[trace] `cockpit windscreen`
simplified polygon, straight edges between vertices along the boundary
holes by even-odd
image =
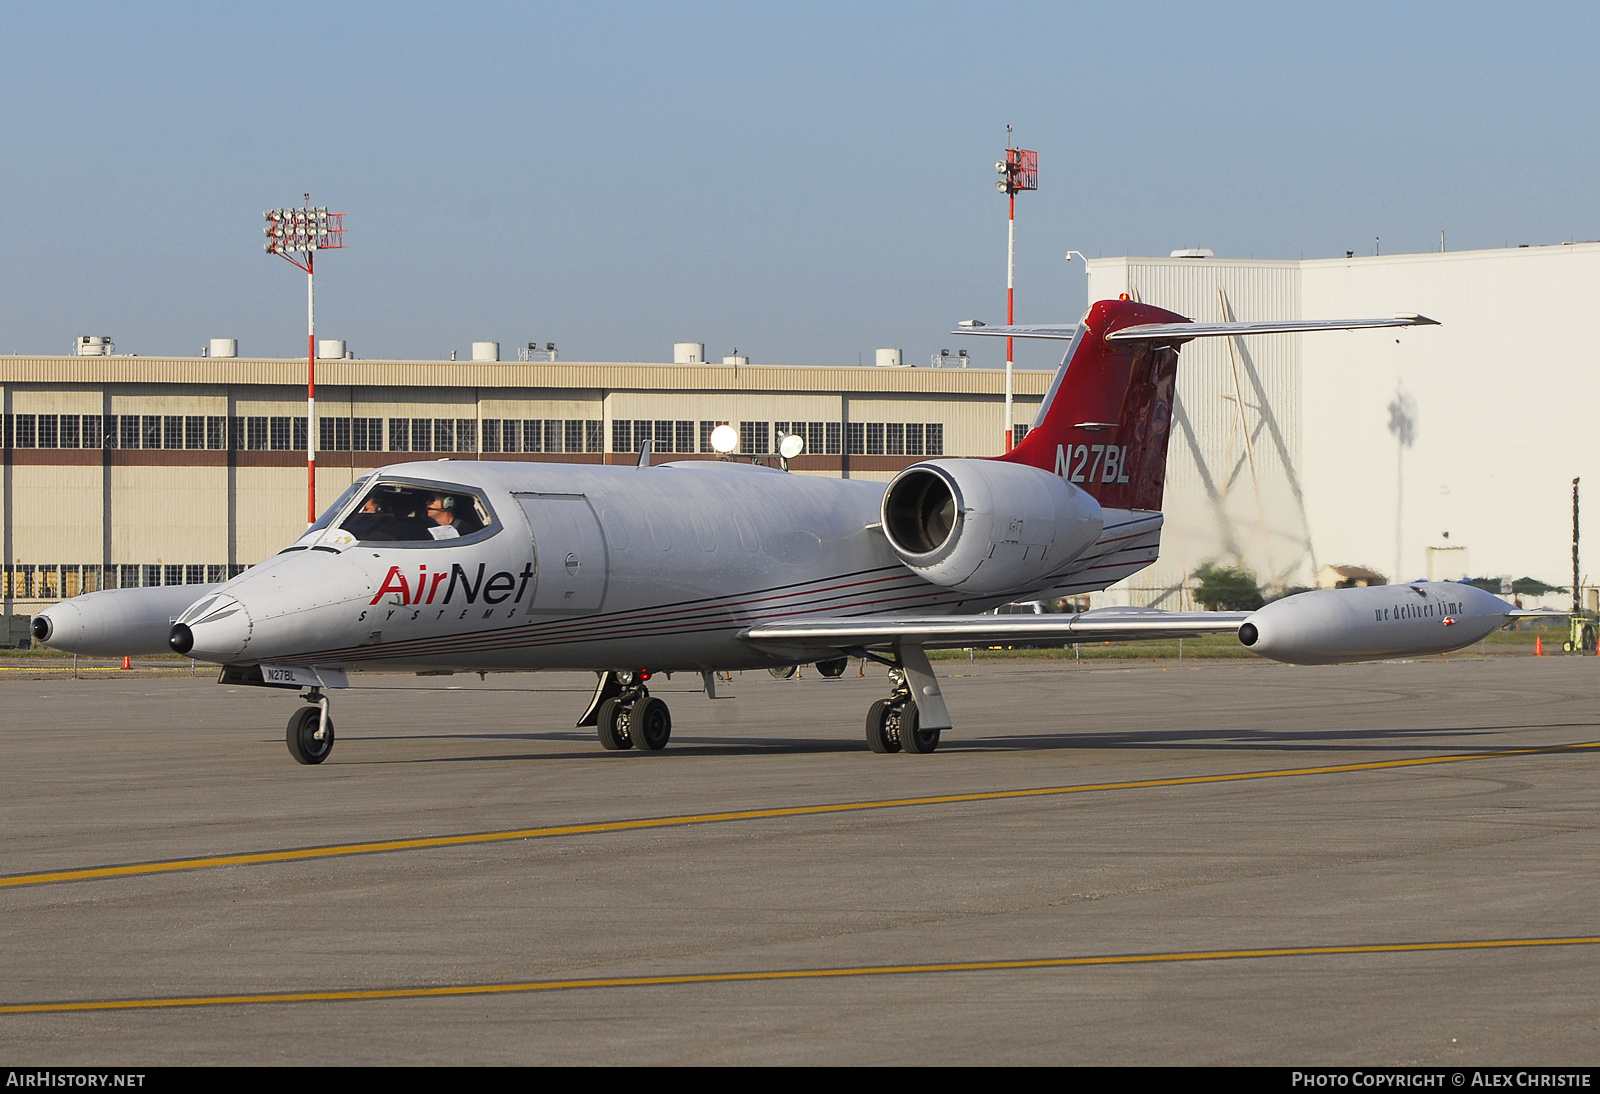
[[[427,542],[453,539],[474,534],[493,522],[482,501],[474,494],[433,487],[379,482],[367,493],[360,505],[339,526],[363,542]]]

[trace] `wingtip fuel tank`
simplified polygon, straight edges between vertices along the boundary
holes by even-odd
[[[1298,664],[1330,664],[1449,652],[1477,642],[1516,617],[1517,609],[1504,600],[1474,586],[1459,583],[1420,581],[1408,584],[1306,592],[1272,602],[1250,615],[1239,629],[1240,642],[1259,655],[1282,662]]]

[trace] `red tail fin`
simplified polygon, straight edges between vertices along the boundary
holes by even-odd
[[[1077,484],[1108,508],[1160,510],[1175,388],[1178,338],[1171,342],[1107,342],[1104,336],[1116,330],[1141,324],[1189,322],[1185,317],[1156,307],[1123,300],[1105,300],[1092,305],[1046,398],[1040,421],[1011,452],[996,458],[1052,471]]]

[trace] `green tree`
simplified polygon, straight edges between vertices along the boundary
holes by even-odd
[[[1208,610],[1252,611],[1263,606],[1264,598],[1256,574],[1243,566],[1225,566],[1210,560],[1200,566],[1193,574],[1198,583],[1194,590],[1195,600]]]

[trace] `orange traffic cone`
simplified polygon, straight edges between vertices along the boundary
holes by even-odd
[[[131,669],[131,664],[129,656],[125,655],[122,661],[121,669]]]
[[[1535,656],[1543,656],[1542,640],[1542,636],[1536,636],[1535,651]]]

